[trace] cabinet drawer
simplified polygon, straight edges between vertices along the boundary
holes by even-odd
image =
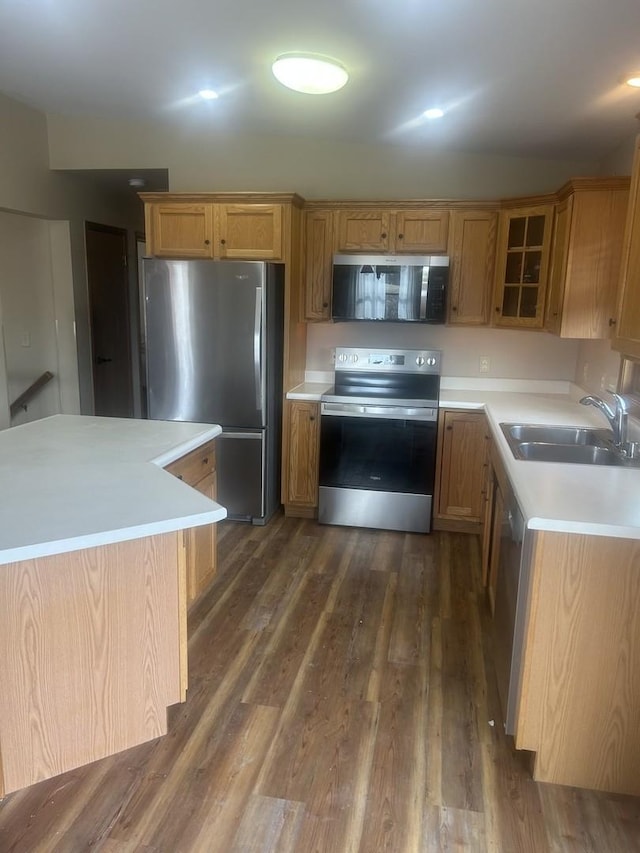
[[[193,486],[200,482],[203,478],[215,471],[215,447],[212,441],[175,461],[166,466],[167,471],[182,480],[189,485]]]

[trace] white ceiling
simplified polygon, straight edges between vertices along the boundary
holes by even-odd
[[[298,136],[540,157],[602,157],[639,128],[640,92],[619,84],[627,70],[640,70],[640,0],[281,0],[55,0],[0,0],[0,91],[44,111],[178,122],[186,128]],[[324,97],[301,95],[282,88],[271,75],[270,63],[280,52],[307,51],[334,56],[348,68],[352,77],[343,91]],[[447,110],[444,119],[428,122],[420,113],[434,105]],[[206,103],[193,94],[205,86],[220,91],[220,99]]]

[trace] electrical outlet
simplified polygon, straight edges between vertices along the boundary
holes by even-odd
[[[487,356],[480,356],[479,359],[479,373],[489,373],[490,369],[490,358]]]

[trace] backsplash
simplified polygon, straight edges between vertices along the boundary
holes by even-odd
[[[336,346],[391,347],[418,349],[440,349],[442,353],[442,376],[513,379],[543,379],[576,381],[576,367],[580,342],[576,340],[563,340],[544,332],[517,331],[469,327],[461,328],[402,324],[348,323],[325,323],[308,325],[306,370],[323,372],[332,370],[334,350]]]

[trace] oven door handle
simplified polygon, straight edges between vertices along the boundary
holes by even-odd
[[[437,409],[421,407],[398,407],[382,405],[378,406],[369,404],[321,402],[321,415],[326,416],[359,417],[380,418],[391,420],[437,421]]]

